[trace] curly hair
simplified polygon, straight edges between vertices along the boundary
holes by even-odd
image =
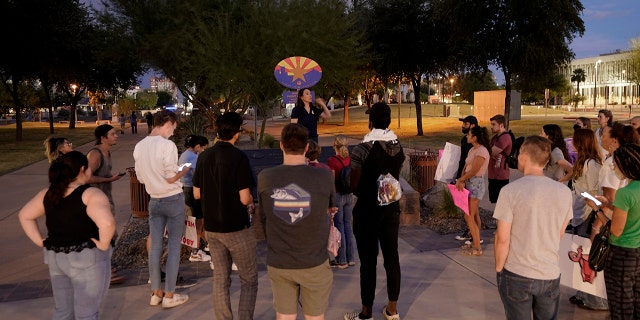
[[[640,180],[640,146],[635,144],[627,144],[620,147],[614,151],[614,161],[616,165],[622,174],[627,178],[631,180]]]

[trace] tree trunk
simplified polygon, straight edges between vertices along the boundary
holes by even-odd
[[[349,106],[349,100],[350,98],[348,94],[344,96],[344,101],[343,120],[343,124],[344,126],[348,125],[349,121],[349,110],[348,112]]]
[[[415,94],[414,102],[416,110],[416,118],[417,132],[417,136],[423,136],[422,116],[421,101],[420,96],[421,90],[420,85],[421,77],[421,73],[417,73],[417,77],[412,77],[412,84],[414,88],[414,96]],[[427,85],[429,82],[427,77],[427,79]]]
[[[506,120],[505,124],[505,128],[507,128],[508,130],[510,119],[510,110],[511,104],[510,106],[511,98],[511,78],[510,80],[511,74],[507,71],[503,71],[505,78],[505,92],[506,90],[505,99],[505,106],[504,115]]]

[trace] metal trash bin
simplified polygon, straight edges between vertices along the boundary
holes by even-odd
[[[135,167],[130,167],[125,170],[129,173],[130,179],[130,193],[131,211],[133,216],[137,218],[144,218],[149,216],[148,206],[150,198],[150,195],[146,191],[144,184],[140,183],[136,176]]]
[[[423,152],[416,152],[409,154],[410,160],[410,167],[411,177],[420,194],[424,193],[429,189],[436,185],[434,179],[437,166],[437,159],[438,155],[437,151],[432,150],[428,150]]]

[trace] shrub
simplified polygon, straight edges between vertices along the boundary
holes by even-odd
[[[441,218],[459,218],[462,213],[460,209],[455,205],[451,194],[446,186],[442,192],[443,197],[442,200],[434,210],[434,215]]]

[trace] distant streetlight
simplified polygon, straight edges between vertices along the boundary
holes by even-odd
[[[72,100],[73,100],[76,94],[76,90],[78,86],[75,84],[71,84],[71,87],[73,91],[73,95]],[[77,106],[76,104],[75,111],[75,118],[76,122],[78,120],[77,113]],[[72,103],[71,103],[72,105],[74,104]]]
[[[594,111],[596,108],[597,90],[597,73],[598,63],[599,65],[602,61],[601,60],[597,60],[595,64],[594,75]]]
[[[452,79],[454,78],[450,79],[451,89],[451,94],[450,92],[451,99],[451,103],[453,103],[453,95],[454,97],[453,87],[454,79]]]

